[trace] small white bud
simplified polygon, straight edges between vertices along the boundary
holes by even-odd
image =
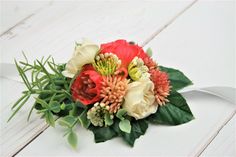
[[[142,59],[140,57],[138,60],[139,64],[143,65],[144,63]]]
[[[104,55],[106,59],[107,58],[109,57],[109,53],[105,53]]]
[[[104,54],[100,54],[101,59],[104,59]]]
[[[96,58],[97,61],[101,60],[100,59],[99,55],[97,55]]]
[[[117,63],[119,66],[121,64],[121,60],[118,60]]]
[[[98,106],[99,104],[97,101],[94,105],[94,106]]]
[[[91,109],[92,112],[96,111],[96,109],[97,108],[93,107]]]
[[[105,103],[100,103],[101,108],[102,107],[105,107]]]

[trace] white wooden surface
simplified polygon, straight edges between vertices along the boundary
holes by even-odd
[[[198,1],[189,11],[183,15],[148,44],[147,47],[151,47],[156,51],[155,55],[160,64],[167,65],[181,69],[193,80],[195,88],[207,87],[212,86],[213,91],[221,95],[223,90],[230,97],[230,93],[224,90],[221,86],[236,87],[235,46],[235,1],[220,1],[214,2]],[[202,156],[236,156],[236,142],[235,117],[220,132],[220,133],[211,143],[202,154]],[[233,102],[235,102],[236,96],[236,92],[234,91],[231,96]],[[168,61],[172,59],[172,63]],[[229,99],[229,97],[225,99]],[[190,65],[192,66],[185,66]]]
[[[155,51],[154,56],[160,64],[167,65],[181,69],[189,76],[197,87],[218,86],[236,87],[236,71],[235,60],[236,56],[235,41],[235,1],[198,1],[196,4],[166,29],[159,34],[156,38],[149,43],[146,47],[151,47]]]
[[[155,32],[159,28],[163,26],[170,19],[191,2],[187,1],[179,2],[149,2],[117,1],[112,2],[106,1],[94,1],[70,2],[60,1],[42,10],[27,20],[22,24],[11,30],[11,33],[7,33],[2,36],[0,40],[2,44],[2,48],[5,52],[1,62],[7,63],[12,62],[13,58],[22,58],[20,51],[23,50],[31,60],[36,58],[34,57],[42,57],[42,55],[47,55],[52,54],[56,60],[65,62],[69,59],[74,47],[75,41],[79,41],[83,38],[87,38],[98,43],[105,42],[121,38],[123,38],[141,43]]]
[[[236,154],[236,135],[235,130],[236,130],[235,126],[236,122],[236,116],[234,116],[226,125],[219,133],[214,140],[206,149],[202,154],[201,156],[232,156]]]
[[[29,18],[39,11],[43,8],[53,3],[51,2],[53,1],[36,1],[33,3],[28,2],[30,1],[21,1],[23,0],[18,1],[14,1],[10,0],[11,1],[1,1],[1,22],[0,33],[1,35],[8,32],[9,33],[13,27],[14,27],[17,25],[21,25],[24,20]]]
[[[235,40],[232,35],[234,28],[234,1],[220,2],[198,2],[191,7],[170,24],[167,28],[164,27],[167,23],[189,5],[191,1],[172,1],[128,2],[124,1],[102,2],[83,1],[77,2],[53,2],[41,2],[41,7],[32,2],[32,14],[29,10],[27,15],[33,15],[26,19],[21,15],[15,17],[16,23],[12,22],[12,26],[17,25],[0,37],[1,47],[1,63],[12,63],[13,57],[22,58],[20,51],[24,50],[31,60],[51,53],[59,62],[64,62],[70,57],[75,41],[86,37],[98,43],[121,38],[137,41],[139,43],[146,43],[149,39],[154,38],[145,48],[150,46],[155,52],[155,58],[163,65],[176,67],[181,69],[196,83],[197,87],[210,86],[214,85],[235,87],[235,48],[234,44]],[[24,148],[18,155],[23,156],[41,155],[45,156],[54,155],[102,155],[111,155],[115,151],[104,149],[112,145],[118,147],[117,151],[121,151],[124,155],[131,154],[148,155],[195,156],[199,155],[208,156],[226,155],[231,156],[235,155],[235,147],[229,146],[236,143],[231,137],[235,137],[235,129],[232,124],[234,120],[227,123],[235,113],[235,105],[214,96],[194,92],[185,94],[196,118],[193,122],[176,127],[151,126],[146,135],[136,142],[135,148],[131,149],[122,143],[118,138],[102,144],[94,144],[92,134],[82,128],[78,128],[79,141],[79,149],[73,152],[62,137],[63,131],[59,129],[48,128],[31,143]],[[1,78],[1,143],[1,156],[10,156],[16,153],[48,126],[34,114],[30,123],[25,122],[30,104],[11,122],[6,125],[5,121],[10,114],[10,105],[20,94],[23,85],[7,79]],[[13,90],[2,90],[14,88],[14,95],[9,95]],[[166,29],[155,37],[157,33],[162,28]],[[151,146],[144,150],[143,145],[150,145],[151,140]],[[153,134],[158,142],[153,144]],[[223,68],[221,76],[217,70]],[[166,139],[171,137],[172,141],[167,143]],[[160,146],[161,149],[157,149],[152,146]],[[16,5],[22,4],[17,1]],[[214,113],[210,111],[214,108]],[[19,22],[20,18],[24,20]],[[94,151],[90,152],[92,147]],[[8,3],[8,7],[12,5]]]
[[[11,109],[12,104],[13,104],[20,95],[21,91],[25,89],[24,88],[23,84],[13,81],[2,78],[0,78],[1,86],[1,99],[0,120],[1,130],[0,141],[1,151],[1,156],[5,156],[12,155],[15,153],[27,144],[32,138],[36,136],[43,130],[47,127],[47,126],[44,121],[39,118],[39,116],[34,113],[31,120],[27,123],[27,118],[30,107],[34,101],[30,101],[16,116],[13,121],[8,122],[7,124],[7,120],[12,112]]]

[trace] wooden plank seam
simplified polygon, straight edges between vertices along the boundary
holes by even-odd
[[[195,154],[191,154],[190,156],[195,156],[197,157],[202,155],[203,153],[214,140],[218,135],[220,132],[229,122],[236,114],[236,110],[233,111],[233,112],[225,121],[213,134],[214,135],[210,135],[208,142],[209,140],[209,142],[205,144],[204,145],[201,149],[200,147],[200,151]]]

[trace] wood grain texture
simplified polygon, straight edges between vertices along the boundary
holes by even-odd
[[[2,49],[1,54],[5,57],[1,57],[1,62],[12,63],[14,58],[23,58],[20,52],[24,50],[30,61],[34,59],[52,54],[58,62],[65,62],[71,55],[73,50],[74,42],[84,37],[88,38],[97,42],[103,42],[120,38],[125,38],[128,40],[134,40],[140,43],[146,39],[157,29],[177,14],[181,10],[189,4],[189,1],[181,2],[165,2],[161,1],[157,2],[139,2],[135,3],[131,2],[91,2],[83,1],[81,2],[57,2],[42,9],[26,20],[1,36],[0,39]],[[13,155],[21,149],[30,141],[46,128],[47,126],[43,121],[39,119],[39,115],[34,115],[29,124],[26,119],[29,109],[33,102],[33,100],[29,102],[23,110],[18,113],[13,121],[6,123],[6,120],[11,114],[10,108],[12,103],[20,95],[20,91],[24,88],[21,84],[17,83],[1,78],[1,92],[6,94],[1,97],[1,156],[9,156]],[[3,89],[10,89],[7,93]],[[15,93],[12,95],[12,90]]]
[[[1,62],[12,62],[13,56],[16,58],[22,58],[21,50],[25,51],[30,60],[41,57],[44,55],[53,55],[58,62],[65,62],[69,59],[70,55],[73,50],[75,41],[81,41],[81,39],[85,37],[98,43],[110,41],[117,39],[122,38],[139,43],[141,43],[149,37],[156,30],[161,27],[173,17],[181,10],[191,2],[186,1],[182,2],[137,2],[135,3],[127,1],[116,2],[96,2],[84,1],[82,2],[59,2],[43,10],[36,15],[24,22],[24,24],[12,29],[11,34],[7,34],[1,37],[0,40],[2,44],[2,48],[5,52],[4,57]]]
[[[187,76],[193,80],[195,87],[223,86],[236,87],[236,83],[235,46],[236,41],[234,36],[235,32],[235,1],[199,1],[189,10],[171,25],[163,31],[144,48],[151,47],[153,50],[154,58],[156,58],[159,64],[183,70]]]
[[[0,36],[8,32],[8,34],[11,30],[13,28],[18,25],[22,25],[25,20],[25,19],[29,18],[39,11],[43,8],[46,7],[52,3],[52,1],[35,1],[31,2],[27,1],[22,1],[2,1],[0,2],[1,6],[1,11],[0,13],[1,17]]]
[[[158,37],[151,41],[146,47],[152,47],[155,58],[158,58],[159,64],[177,68],[182,70],[194,83],[195,88],[202,87],[207,87],[211,86],[213,91],[220,93],[224,90],[221,86],[235,87],[236,74],[235,66],[235,39],[233,35],[235,33],[234,24],[235,19],[234,8],[235,2],[231,1],[221,2],[212,2],[200,1],[187,12],[166,29],[158,35]],[[214,143],[217,137],[218,133],[235,114],[235,110],[233,109],[231,114],[226,114],[221,118],[226,120],[223,122],[219,122],[219,125],[213,129],[211,133],[204,137],[205,144],[200,142],[198,146],[203,148],[199,149],[195,149],[199,151],[192,154],[193,155],[197,154],[200,155],[201,153],[206,156],[211,155],[215,156],[228,155],[234,155],[235,145],[226,149],[228,143],[236,140],[234,137],[231,141],[227,140],[229,136],[234,136],[236,135],[231,133],[227,136],[221,135],[220,139],[225,139],[226,145],[222,144],[222,149],[214,150],[217,146],[217,141],[215,145]],[[227,96],[231,96],[232,102],[235,102],[235,88]],[[235,132],[235,127],[230,127],[229,125],[228,132]],[[206,150],[206,155],[204,151],[211,142],[213,146]],[[216,112],[215,108],[211,111]]]
[[[213,156],[220,156],[235,157],[236,155],[236,125],[235,127],[236,121],[236,116],[234,116],[225,126],[219,133],[213,141],[212,141],[201,155],[202,157]]]
[[[21,83],[15,81],[11,81],[7,79],[1,78],[0,79],[1,88],[0,91],[1,96],[0,103],[0,108],[1,106],[0,113],[0,121],[1,131],[0,140],[1,156],[11,156],[13,155],[19,150],[23,147],[42,131],[47,128],[47,126],[44,121],[45,120],[40,119],[39,115],[33,114],[30,121],[28,123],[27,120],[27,116],[33,102],[33,100],[30,100],[14,118],[8,124],[7,121],[12,112],[11,107],[15,101],[19,98],[22,90],[24,90],[24,85]]]

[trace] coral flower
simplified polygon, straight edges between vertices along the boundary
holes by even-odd
[[[103,77],[102,87],[101,94],[102,100],[101,102],[105,104],[107,106],[109,106],[109,110],[112,114],[113,113],[117,112],[121,105],[123,101],[124,95],[126,94],[127,88],[129,82],[130,81],[119,76],[109,76],[107,77]]]
[[[73,100],[75,101],[79,101],[85,105],[91,104],[96,102],[100,100],[101,99],[100,96],[102,77],[98,72],[96,72],[94,68],[90,65],[85,65],[81,72],[77,77],[73,83],[71,87],[71,91]]]
[[[144,64],[148,67],[149,71],[154,69],[158,69],[158,66],[156,62],[149,56],[144,56],[146,57],[141,57],[143,60]]]
[[[157,69],[156,70],[152,70],[150,71],[151,77],[151,79],[154,84],[154,92],[156,100],[159,105],[163,105],[167,102],[168,102],[167,96],[169,95],[170,89],[170,82],[169,82],[167,73],[160,71]]]
[[[141,47],[137,45],[131,44],[125,40],[116,40],[116,41],[104,44],[101,45],[101,48],[100,53],[112,53],[116,55],[121,61],[122,62],[121,65],[126,68],[127,68],[129,64],[134,58],[134,57],[139,56],[143,56],[144,52],[145,53]]]

